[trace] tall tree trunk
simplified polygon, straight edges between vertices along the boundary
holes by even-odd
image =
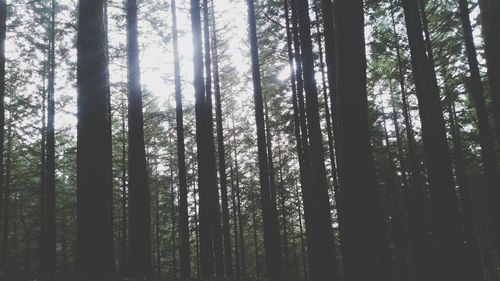
[[[249,31],[251,54],[253,85],[254,91],[255,113],[257,132],[258,155],[259,165],[259,172],[263,219],[264,229],[264,241],[266,269],[267,275],[270,280],[281,280],[283,277],[281,246],[279,242],[279,226],[276,213],[273,209],[272,199],[270,189],[270,183],[268,161],[268,157],[266,149],[266,137],[264,117],[263,101],[257,38],[255,12],[253,0],[247,0],[248,9]]]
[[[462,211],[464,219],[464,225],[467,256],[467,261],[469,265],[468,270],[468,280],[476,280],[481,281],[485,280],[483,269],[481,251],[477,233],[478,224],[472,209],[472,200],[473,196],[467,179],[465,159],[463,154],[464,152],[461,139],[459,127],[457,120],[454,103],[448,108],[450,126],[453,145],[453,152],[455,160],[455,166],[457,183],[460,188],[460,197],[462,205]]]
[[[469,90],[475,105],[476,114],[478,119],[479,139],[481,150],[481,155],[484,168],[485,181],[490,195],[492,214],[493,219],[492,224],[497,253],[500,253],[500,180],[498,172],[497,159],[494,148],[494,143],[491,128],[489,122],[485,99],[484,90],[482,84],[476,50],[473,39],[472,28],[469,15],[469,8],[467,0],[459,0],[459,13],[464,33],[466,52],[470,74],[470,79],[468,85]]]
[[[313,0],[316,23],[316,42],[318,46],[318,53],[320,64],[320,68],[322,84],[322,90],[324,102],[324,111],[325,113],[328,148],[333,184],[334,192],[338,190],[338,180],[336,162],[335,158],[333,133],[332,120],[330,114],[330,110],[328,102],[329,99],[328,94],[328,90],[331,90],[335,87],[329,88],[327,86],[327,77],[325,77],[325,67],[324,54],[322,42],[322,34],[320,28],[320,20],[319,11],[318,0]],[[326,39],[326,27],[323,33],[325,36],[325,41],[330,38]]]
[[[47,135],[46,120],[47,99],[46,78],[48,70],[49,58],[44,56],[45,61],[43,65],[42,78],[43,83],[42,90],[42,125],[41,132],[40,155],[40,238],[39,242],[40,262],[40,270],[43,266],[41,265],[45,262],[42,258],[42,255],[45,251],[44,247],[46,246],[44,242],[46,234],[46,200],[47,180],[46,182],[47,172],[46,139]]]
[[[259,248],[258,243],[256,215],[255,209],[256,209],[255,199],[252,200],[255,201],[251,203],[253,203],[251,207],[252,211],[251,212],[252,221],[253,239],[254,252],[255,264],[255,274],[257,278],[261,278],[262,272],[260,262]]]
[[[216,103],[216,119],[218,150],[218,156],[219,174],[222,209],[222,218],[224,253],[225,268],[226,276],[230,278],[233,277],[231,242],[230,235],[229,209],[228,202],[228,197],[226,171],[225,149],[224,142],[223,119],[221,95],[219,71],[218,41],[215,17],[214,1],[210,0],[211,8],[211,13],[210,17],[212,26],[212,44],[213,68],[213,72]]]
[[[6,29],[6,25],[7,9],[6,0],[0,0],[0,232],[3,228],[2,221],[2,215],[5,216],[3,212],[4,197],[4,156],[5,124],[5,109],[4,100],[6,92],[5,85],[6,74],[5,67],[5,49]],[[0,258],[0,266],[4,265],[4,261]]]
[[[455,192],[451,163],[438,88],[430,59],[426,53],[425,41],[422,35],[422,27],[417,1],[403,0],[403,5],[411,54],[412,65],[421,119],[425,154],[429,175],[429,180],[431,188],[431,202],[433,213],[436,244],[436,255],[438,262],[439,273],[434,275],[437,280],[463,280],[467,277],[464,272],[466,268],[464,254],[463,235],[461,229],[461,222],[458,210],[458,204]]]
[[[264,95],[263,99],[264,107],[264,119],[266,131],[266,135],[267,153],[268,157],[269,177],[270,191],[271,197],[271,201],[273,208],[273,212],[277,213],[277,204],[276,185],[276,181],[275,177],[273,156],[272,141],[272,137],[270,125],[268,106],[268,97]]]
[[[208,165],[210,194],[213,201],[213,206],[212,211],[214,220],[212,226],[213,236],[213,243],[215,258],[215,268],[217,278],[224,278],[224,263],[222,239],[221,220],[219,198],[217,183],[217,178],[214,136],[213,126],[212,93],[212,74],[211,69],[212,65],[211,56],[210,33],[209,4],[208,0],[203,0],[204,37],[205,73],[206,77],[205,81],[206,111],[206,118],[208,133],[208,139],[206,139],[209,149]]]
[[[129,225],[130,271],[131,275],[137,278],[150,278],[152,269],[151,260],[151,239],[150,234],[151,230],[150,219],[150,193],[148,184],[145,152],[144,135],[143,106],[140,79],[139,53],[137,35],[137,0],[127,0],[127,15],[128,79],[128,104],[129,108],[128,129],[128,136],[129,144],[128,148],[129,186]]]
[[[91,1],[79,1],[79,11],[77,49],[77,79],[78,97],[77,186],[77,272],[82,278],[95,279],[110,279],[114,272],[112,207],[112,150],[109,98],[109,81],[107,76],[102,74],[107,72],[107,43],[104,22],[104,0],[93,0]]]
[[[432,254],[430,241],[428,215],[425,200],[423,179],[420,172],[421,168],[417,158],[416,145],[408,104],[404,73],[399,36],[397,32],[394,11],[394,3],[391,1],[391,19],[396,51],[396,61],[398,68],[398,73],[401,95],[406,137],[408,144],[408,155],[410,162],[410,172],[409,176],[410,192],[409,212],[410,226],[410,237],[417,279],[426,280],[430,280],[435,277],[435,267],[433,259],[429,258]]]
[[[486,57],[486,62],[488,70],[488,76],[490,92],[491,97],[494,110],[495,130],[498,143],[500,147],[500,55],[498,51],[500,48],[500,3],[495,0],[480,0],[479,3],[481,19],[482,32],[484,40],[484,45]],[[500,252],[500,246],[496,245],[497,249],[497,253]],[[494,243],[500,244],[498,240]],[[500,234],[494,234],[497,236]]]
[[[306,251],[306,247],[304,239],[304,233],[302,221],[302,211],[300,206],[300,202],[298,202],[297,205],[298,217],[299,227],[299,231],[301,246],[301,253],[303,264],[302,263],[303,268],[304,278],[305,280],[309,280],[308,268],[307,264],[308,266],[306,255],[307,257]],[[297,188],[297,192],[298,194],[298,190]]]
[[[195,98],[196,134],[198,169],[198,182],[200,214],[199,220],[200,254],[200,278],[210,278],[214,273],[214,254],[212,225],[215,221],[213,216],[214,202],[211,191],[211,187],[210,183],[212,180],[210,172],[210,159],[209,141],[207,104],[203,70],[202,38],[201,29],[200,4],[200,0],[191,0],[191,14],[192,36],[194,50],[193,54],[194,76]]]
[[[369,133],[367,94],[366,89],[366,60],[365,53],[363,0],[351,1],[343,0],[336,3],[335,17],[337,62],[338,128],[337,153],[340,184],[342,188],[342,238],[344,250],[344,264],[345,280],[367,280],[376,276],[381,280],[391,280],[392,276],[385,242],[384,223],[380,206],[378,190],[375,178],[375,173]],[[368,213],[360,210],[373,210]]]
[[[180,69],[179,47],[178,40],[177,21],[176,4],[176,0],[171,0],[172,22],[172,37],[174,53],[174,72],[175,88],[176,110],[176,122],[177,144],[177,152],[179,187],[179,230],[180,238],[179,245],[180,275],[181,279],[189,279],[191,274],[190,253],[189,226],[188,199],[188,191],[186,177],[186,162],[184,136],[183,107],[182,102],[182,93]]]
[[[49,31],[49,63],[47,101],[47,110],[46,165],[46,178],[44,206],[45,210],[42,212],[44,216],[43,221],[45,233],[42,234],[41,249],[41,259],[40,268],[42,280],[53,280],[56,272],[56,233],[55,192],[55,138],[54,125],[55,103],[54,99],[55,89],[55,0],[51,0],[51,17]]]

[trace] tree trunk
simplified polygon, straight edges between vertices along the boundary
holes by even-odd
[[[200,255],[200,278],[210,278],[214,273],[214,260],[213,231],[212,224],[214,223],[213,208],[214,201],[212,196],[210,184],[212,180],[210,172],[210,159],[209,141],[207,103],[205,94],[206,92],[204,80],[203,67],[202,38],[201,31],[200,0],[191,0],[191,14],[192,36],[194,50],[193,54],[194,76],[195,98],[196,134],[198,169],[198,182],[200,215],[199,219]]]
[[[224,256],[226,276],[230,278],[233,277],[231,242],[230,233],[229,210],[226,171],[225,149],[224,142],[223,119],[221,95],[219,70],[218,42],[215,15],[214,0],[211,0],[211,12],[212,34],[212,45],[213,67],[214,85],[215,89],[216,107],[216,127],[217,125],[218,158],[220,186],[222,209],[222,219],[224,252]]]
[[[421,119],[425,154],[429,175],[429,180],[431,188],[431,203],[433,211],[435,237],[436,241],[436,255],[438,262],[439,273],[433,276],[438,280],[465,280],[467,275],[463,272],[466,268],[464,256],[463,235],[461,229],[461,222],[458,210],[458,204],[455,192],[451,163],[438,88],[430,60],[426,53],[425,41],[422,35],[422,27],[417,1],[403,0],[403,5],[411,54],[412,65]]]
[[[359,0],[353,1],[344,0],[336,3],[335,17],[337,62],[338,128],[337,151],[340,185],[342,189],[342,239],[344,250],[344,264],[345,280],[367,280],[377,276],[381,280],[391,280],[392,276],[385,239],[384,221],[382,219],[382,211],[379,205],[379,196],[377,187],[369,132],[367,94],[366,89],[366,59],[365,54],[363,1]],[[369,214],[361,210],[372,210]]]
[[[144,137],[143,109],[140,78],[139,53],[137,35],[137,4],[136,0],[127,0],[127,17],[128,77],[129,108],[128,131],[128,136],[129,144],[128,148],[129,184],[129,225],[130,271],[131,275],[137,278],[150,278],[152,269],[151,263],[150,210],[150,194],[147,177]]]
[[[172,22],[172,37],[174,53],[174,72],[175,88],[176,112],[177,153],[179,186],[179,230],[180,238],[179,245],[180,275],[181,279],[189,279],[191,274],[190,253],[189,226],[188,199],[188,191],[186,179],[186,162],[184,136],[183,107],[182,102],[182,93],[180,69],[180,64],[178,40],[177,21],[176,4],[176,0],[171,0]]]
[[[398,72],[401,95],[406,136],[408,144],[408,155],[410,162],[410,172],[409,176],[411,189],[409,190],[410,196],[409,210],[410,228],[410,237],[417,279],[426,280],[432,280],[435,276],[435,267],[433,259],[428,257],[432,256],[429,231],[429,224],[424,192],[424,183],[420,172],[421,168],[417,158],[416,147],[416,143],[412,126],[407,97],[402,59],[398,33],[397,34],[394,12],[394,5],[391,1],[391,18],[396,50],[396,61],[398,68]]]
[[[54,125],[55,103],[54,99],[55,89],[55,1],[51,0],[51,14],[49,38],[49,64],[47,98],[47,103],[46,160],[46,177],[44,206],[45,210],[41,211],[44,216],[43,221],[45,233],[42,234],[40,253],[41,257],[40,269],[42,280],[50,280],[54,279],[56,271],[56,230],[55,195],[55,138]]]
[[[500,184],[500,180],[498,172],[497,159],[494,148],[494,143],[492,134],[490,128],[484,93],[479,68],[476,49],[474,44],[471,24],[469,14],[469,9],[467,0],[459,0],[459,13],[464,33],[466,52],[470,74],[470,79],[468,85],[469,90],[475,105],[476,114],[478,119],[479,139],[481,150],[481,155],[484,168],[485,182],[488,188],[490,196],[493,222],[492,220],[492,225],[497,252],[500,253],[500,192],[499,188]]]
[[[484,40],[484,44],[488,74],[489,85],[493,108],[497,141],[500,147],[500,55],[498,51],[500,48],[500,3],[495,0],[480,0],[479,3],[481,20],[482,32]],[[500,246],[496,244],[497,252],[500,252]],[[495,243],[499,244],[498,237]],[[494,234],[497,236],[500,234]]]
[[[107,49],[106,34],[104,24],[104,1],[100,0],[79,1],[79,11],[77,48],[78,52],[77,61],[78,112],[77,173],[77,272],[80,277],[97,280],[102,279],[109,279],[114,273],[112,207],[112,167],[110,111],[108,93],[109,82],[106,75],[101,75],[107,71]]]
[[[208,0],[203,0],[204,37],[205,73],[206,77],[205,82],[206,110],[207,118],[206,118],[208,133],[208,139],[206,139],[209,149],[208,167],[209,177],[209,183],[211,198],[213,201],[213,206],[212,210],[214,220],[212,226],[213,236],[213,243],[215,258],[215,268],[217,278],[224,278],[224,263],[222,239],[221,221],[220,210],[219,197],[217,185],[217,177],[214,138],[212,104],[212,74],[211,69],[212,65],[211,56],[210,35],[209,4]]]
[[[268,157],[266,149],[266,137],[264,117],[263,101],[259,61],[254,1],[252,0],[247,1],[248,7],[249,33],[250,38],[252,66],[252,72],[254,93],[255,111],[257,134],[260,184],[262,207],[264,229],[264,241],[266,268],[267,274],[270,280],[282,280],[283,274],[281,248],[279,237],[279,226],[276,213],[273,209],[272,199],[270,189],[270,183],[268,161]]]
[[[3,210],[4,198],[6,198],[4,189],[4,160],[5,122],[5,104],[4,98],[6,93],[5,84],[5,59],[6,61],[5,54],[6,24],[7,10],[6,0],[0,0],[0,231],[2,231],[2,215],[4,215]],[[4,260],[0,258],[0,266],[4,265]]]

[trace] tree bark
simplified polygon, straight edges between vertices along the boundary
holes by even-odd
[[[484,168],[484,181],[487,185],[490,196],[493,222],[492,220],[492,226],[497,253],[500,253],[500,192],[499,188],[500,184],[500,180],[498,172],[497,159],[494,148],[494,143],[486,106],[484,91],[482,84],[477,57],[476,48],[474,44],[473,37],[472,28],[469,15],[469,8],[467,0],[459,0],[459,13],[464,33],[466,52],[470,74],[469,82],[467,86],[474,102],[478,122],[479,136],[479,141],[481,148],[481,155]],[[494,89],[490,88],[493,94]]]
[[[491,99],[492,99],[493,110],[495,122],[495,129],[498,145],[500,147],[500,55],[498,51],[500,48],[500,3],[495,0],[480,0],[479,3],[481,20],[482,32],[484,40],[484,45],[486,57],[486,62],[488,70],[488,76]],[[500,246],[496,244],[497,252],[500,252]],[[498,239],[495,243],[499,244]],[[499,234],[494,234],[498,236]]]
[[[129,144],[128,148],[129,186],[129,232],[130,272],[133,277],[140,278],[150,278],[152,273],[151,256],[151,239],[150,235],[151,231],[150,218],[150,194],[147,176],[146,160],[144,138],[143,106],[140,79],[139,53],[137,35],[137,4],[136,0],[127,0],[127,24],[128,30],[127,35],[128,57],[128,104],[129,108],[128,129],[128,136]]]
[[[179,247],[180,275],[181,279],[189,279],[191,274],[190,253],[189,226],[188,201],[188,191],[186,177],[186,162],[184,136],[183,107],[182,102],[182,93],[180,69],[179,47],[178,38],[176,4],[176,0],[171,0],[172,22],[172,38],[174,53],[174,72],[175,88],[176,110],[176,122],[177,144],[177,152],[179,187],[179,228],[180,236]]]
[[[251,51],[253,86],[254,90],[255,113],[257,132],[258,153],[259,165],[259,172],[263,219],[264,229],[264,236],[266,269],[267,275],[270,280],[283,280],[283,274],[281,248],[279,234],[279,226],[276,213],[273,209],[272,199],[270,189],[269,169],[268,164],[268,157],[266,149],[266,138],[261,80],[258,49],[254,0],[247,0],[248,8],[249,32]]]
[[[388,257],[388,250],[385,238],[384,221],[382,217],[382,211],[378,201],[379,197],[375,174],[369,131],[367,94],[366,87],[366,58],[365,53],[363,0],[352,1],[342,0],[336,2],[335,14],[337,65],[337,88],[338,102],[337,115],[338,125],[337,154],[339,178],[342,189],[342,233],[345,280],[369,280],[376,276],[381,280],[389,280],[393,278]],[[361,210],[373,210],[368,213]]]
[[[223,118],[220,83],[219,70],[218,42],[215,15],[214,1],[211,0],[211,12],[212,34],[212,45],[213,67],[213,72],[216,103],[216,122],[217,132],[219,173],[222,210],[223,243],[224,247],[224,258],[225,264],[224,264],[226,276],[230,278],[233,277],[231,242],[230,235],[229,210],[226,171],[226,165],[224,139]]]
[[[112,212],[112,167],[110,111],[108,93],[109,82],[106,75],[107,67],[106,34],[104,26],[104,1],[100,0],[79,1],[79,13],[77,47],[77,79],[78,97],[77,185],[77,272],[80,277],[97,280],[104,279],[110,279],[114,272]]]
[[[199,210],[200,264],[200,278],[210,278],[214,273],[214,261],[213,230],[212,225],[214,222],[213,199],[210,182],[212,181],[210,170],[210,152],[208,144],[209,141],[207,104],[203,70],[202,36],[201,31],[200,0],[191,0],[191,14],[192,36],[194,50],[193,54],[194,76],[195,98],[196,136],[197,149],[198,171]]]
[[[411,58],[422,126],[424,149],[429,175],[429,181],[431,188],[431,204],[433,212],[435,237],[436,241],[436,256],[438,263],[438,274],[432,274],[438,280],[463,280],[467,278],[464,271],[466,268],[464,256],[463,235],[461,228],[461,221],[458,210],[458,203],[454,188],[454,183],[444,121],[438,87],[431,60],[426,53],[426,45],[422,33],[422,24],[417,1],[403,0],[403,5],[411,54]]]

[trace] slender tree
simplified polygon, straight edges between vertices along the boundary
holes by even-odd
[[[266,138],[262,90],[259,60],[254,0],[247,0],[248,11],[249,31],[251,54],[255,109],[255,113],[257,132],[258,155],[259,167],[259,173],[264,230],[264,241],[266,269],[267,275],[270,280],[282,280],[283,276],[282,259],[279,232],[279,226],[276,213],[273,209],[272,197],[271,197],[269,173],[268,160],[268,155],[266,149]]]
[[[222,235],[219,196],[217,186],[217,178],[214,137],[213,124],[212,88],[212,71],[211,73],[212,64],[210,32],[209,4],[208,0],[203,0],[204,49],[205,65],[205,87],[206,109],[206,123],[208,134],[206,141],[208,145],[208,164],[209,182],[210,194],[213,206],[212,210],[214,220],[212,226],[212,231],[213,245],[215,257],[215,265],[216,275],[219,279],[224,277],[224,267],[223,254]]]
[[[386,267],[382,266],[380,273],[377,269],[377,262],[383,263],[385,258],[379,237],[382,225],[378,209],[378,195],[368,127],[368,112],[366,84],[366,65],[364,33],[364,22],[363,1],[359,0],[353,1],[342,0],[336,2],[335,8],[337,85],[338,105],[337,111],[338,125],[337,154],[340,184],[342,188],[342,236],[345,280],[367,280],[377,276],[383,280],[388,280],[392,276]],[[372,210],[368,214],[364,210]],[[379,253],[375,254],[376,248]]]
[[[179,187],[179,215],[180,249],[179,253],[180,265],[180,276],[182,279],[186,279],[190,278],[190,252],[188,202],[187,198],[188,194],[186,178],[186,168],[184,136],[183,108],[182,101],[182,94],[180,70],[180,64],[178,40],[176,4],[176,0],[172,0],[170,8],[172,12],[172,38],[174,54],[174,70],[175,88],[176,110],[176,116],[177,150],[178,169]]]
[[[1,222],[3,213],[4,201],[4,158],[5,122],[5,109],[4,100],[6,92],[5,85],[5,49],[6,29],[6,25],[7,9],[6,0],[0,0],[0,232],[3,226]],[[0,266],[4,266],[4,261],[0,256]]]
[[[222,207],[222,218],[224,254],[224,264],[226,276],[233,277],[231,244],[230,233],[229,213],[226,169],[225,150],[224,141],[223,118],[222,107],[219,68],[218,42],[215,15],[214,0],[210,0],[210,16],[212,28],[212,48],[211,48],[213,60],[212,59],[213,69],[214,85],[216,104],[216,118],[217,140],[218,164],[219,170],[220,192]]]
[[[315,79],[314,62],[312,48],[308,2],[304,0],[297,0],[297,8],[298,14],[302,61],[303,67],[304,87],[306,95],[306,112],[309,135],[310,154],[311,164],[311,185],[305,188],[310,189],[310,197],[312,209],[309,217],[312,221],[312,226],[309,230],[308,234],[310,261],[310,271],[311,281],[320,280],[326,276],[331,276],[335,279],[337,267],[336,254],[333,235],[327,182],[326,181],[326,171],[324,161],[324,155],[319,113],[319,107],[317,87]]]
[[[417,1],[402,0],[404,10],[411,55],[413,74],[419,106],[420,117],[422,124],[422,128],[425,156],[429,174],[429,181],[431,189],[431,200],[434,222],[433,227],[435,232],[436,248],[436,257],[438,264],[438,273],[432,276],[438,280],[448,279],[459,280],[466,279],[463,238],[457,200],[454,188],[454,182],[449,151],[441,105],[439,90],[434,73],[432,62],[423,37],[422,19],[420,15]]]
[[[107,46],[104,22],[104,1],[100,0],[79,1],[77,52],[78,124],[77,131],[78,135],[77,148],[77,232],[78,239],[77,246],[77,272],[83,278],[89,278],[95,280],[109,279],[114,274],[112,211],[112,187],[111,134],[110,113],[108,93],[109,82],[106,75],[102,75],[107,72]]]
[[[210,278],[214,273],[214,258],[213,235],[214,212],[213,207],[214,202],[211,191],[211,187],[210,183],[212,179],[210,173],[210,159],[208,123],[208,119],[205,82],[204,84],[202,42],[201,25],[200,4],[200,0],[191,0],[191,14],[192,36],[194,50],[193,54],[194,76],[195,98],[196,134],[198,169],[198,182],[200,215],[199,220],[200,252],[200,278]]]
[[[484,40],[484,45],[486,58],[486,62],[488,70],[488,76],[490,92],[493,108],[497,141],[500,147],[500,55],[498,51],[500,48],[500,3],[495,0],[480,0],[479,2],[481,21],[482,32]],[[496,240],[497,253],[500,252],[500,242],[498,238],[500,234],[496,233],[495,232]]]
[[[55,138],[54,125],[55,103],[54,99],[55,89],[55,0],[51,0],[51,5],[50,22],[49,26],[48,75],[47,104],[46,153],[46,170],[45,183],[43,183],[44,189],[43,196],[46,197],[42,200],[45,209],[41,211],[43,215],[42,222],[44,231],[41,235],[41,242],[40,255],[41,261],[40,266],[41,276],[43,280],[50,280],[54,278],[56,271],[56,239],[55,186]]]
[[[128,148],[129,186],[129,235],[130,271],[131,275],[140,278],[149,278],[151,274],[151,239],[150,235],[151,229],[150,220],[150,195],[147,177],[146,159],[144,137],[144,128],[142,98],[140,78],[139,53],[137,35],[137,0],[127,0],[127,41],[128,53],[127,57],[128,67],[128,106],[129,110],[128,127],[128,138],[129,144]]]
[[[470,74],[470,79],[468,86],[471,95],[474,102],[478,122],[479,136],[479,140],[481,148],[481,155],[484,168],[485,181],[487,184],[490,196],[493,219],[492,224],[495,242],[497,246],[497,252],[500,253],[500,203],[500,191],[498,187],[500,186],[500,180],[498,172],[497,159],[494,149],[494,143],[485,100],[484,90],[482,84],[476,50],[473,39],[472,28],[469,15],[469,8],[467,0],[459,0],[459,14],[463,29],[466,51]],[[491,84],[490,88],[493,94],[495,84]],[[495,80],[493,83],[498,83]]]

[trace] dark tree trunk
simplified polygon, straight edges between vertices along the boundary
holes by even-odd
[[[378,202],[379,196],[375,178],[375,173],[369,133],[368,112],[366,85],[366,62],[365,53],[363,0],[351,1],[343,0],[336,3],[335,17],[337,62],[338,128],[337,151],[340,185],[342,189],[342,239],[344,250],[344,266],[345,280],[367,280],[376,277],[382,280],[392,280],[392,274],[388,260],[387,245],[385,245],[384,221],[382,219],[382,212]],[[369,214],[361,210],[372,210]]]
[[[42,220],[44,233],[43,231],[41,238],[40,256],[41,260],[40,265],[41,278],[44,280],[53,280],[56,272],[56,225],[55,202],[55,138],[54,125],[55,103],[54,99],[55,89],[55,1],[51,0],[51,17],[49,30],[49,53],[48,57],[49,61],[48,65],[49,69],[48,76],[47,103],[46,158],[46,180],[43,204],[45,208],[42,212],[43,216]]]
[[[42,249],[46,246],[42,242],[46,234],[46,217],[45,213],[46,209],[46,198],[47,180],[46,182],[47,172],[46,140],[47,134],[46,121],[47,97],[46,80],[48,69],[48,58],[46,58],[44,53],[44,59],[45,59],[43,67],[42,78],[43,83],[42,88],[42,125],[41,132],[40,155],[40,238],[39,242],[40,262],[40,269],[42,269],[42,265],[44,262],[42,258],[42,253],[46,250]]]
[[[405,127],[405,131],[408,144],[408,155],[410,162],[410,167],[409,182],[411,189],[409,190],[410,198],[408,213],[410,222],[410,237],[417,279],[430,280],[435,277],[435,267],[433,259],[428,257],[432,256],[429,231],[429,224],[424,192],[424,183],[420,172],[421,168],[417,158],[416,147],[416,143],[412,126],[407,97],[403,65],[401,54],[401,50],[399,37],[396,28],[393,3],[391,3],[392,8],[391,13],[391,18],[396,50],[396,61],[398,68],[398,72],[402,103],[402,107]]]
[[[5,50],[6,28],[6,17],[7,9],[6,0],[0,0],[0,232],[3,226],[1,221],[4,214],[3,211],[4,198],[6,198],[4,195],[4,157],[5,123],[5,110],[4,99],[6,90],[5,87]],[[4,260],[0,258],[0,266],[4,265]]]
[[[188,192],[186,178],[186,162],[184,136],[183,107],[182,102],[182,94],[180,68],[180,64],[178,40],[177,21],[176,4],[176,0],[171,0],[172,22],[172,38],[174,53],[174,72],[176,108],[176,115],[177,151],[178,170],[179,186],[179,230],[180,238],[179,245],[180,275],[181,279],[189,279],[191,274],[190,255],[189,225],[188,202]]]
[[[262,272],[260,262],[260,258],[257,234],[257,229],[256,214],[255,212],[256,206],[255,202],[251,202],[253,203],[251,207],[252,211],[251,212],[252,221],[253,239],[254,252],[255,264],[255,274],[257,278],[261,278]],[[255,201],[255,199],[252,200]]]
[[[489,122],[485,99],[484,90],[482,84],[476,50],[474,43],[472,29],[469,14],[469,8],[467,0],[459,0],[459,13],[464,33],[465,44],[470,74],[470,79],[467,86],[474,102],[478,122],[479,136],[479,140],[481,148],[481,154],[484,167],[485,180],[490,196],[493,222],[492,220],[492,225],[497,252],[500,253],[500,189],[499,191],[500,182],[492,132]],[[490,88],[493,94],[494,89],[490,84]],[[496,80],[494,83],[498,83]]]
[[[484,45],[486,57],[486,62],[488,70],[488,76],[491,99],[492,99],[496,133],[498,144],[500,147],[500,54],[498,51],[500,48],[500,3],[495,0],[480,0],[479,2],[483,39],[484,37]],[[496,238],[497,253],[500,253],[500,241]],[[496,236],[500,236],[497,232]]]
[[[454,103],[448,109],[450,126],[453,145],[453,152],[455,160],[455,167],[457,183],[460,188],[460,197],[462,205],[462,211],[464,219],[464,225],[467,256],[468,268],[468,280],[476,280],[481,281],[485,280],[482,262],[482,256],[477,233],[478,227],[477,220],[473,212],[472,199],[474,195],[471,192],[467,178],[466,169],[467,169],[463,153],[464,153],[460,132],[455,110]]]
[[[200,0],[191,0],[191,15],[192,35],[194,50],[193,56],[194,72],[195,102],[196,132],[197,153],[198,167],[198,182],[200,214],[199,220],[200,254],[200,278],[210,278],[214,273],[214,255],[213,238],[214,208],[214,202],[211,190],[211,180],[210,165],[214,165],[210,161],[210,156],[209,141],[207,104],[203,70],[202,36],[201,31]]]
[[[259,172],[263,219],[264,229],[264,241],[266,269],[267,274],[270,280],[281,280],[283,277],[281,246],[279,242],[279,226],[276,212],[274,211],[271,194],[268,161],[268,157],[266,149],[266,137],[264,117],[263,101],[258,50],[255,12],[253,0],[247,0],[248,7],[249,31],[251,51],[252,69],[255,109],[255,113],[257,132],[258,153],[259,165]]]
[[[220,186],[222,209],[222,218],[224,253],[225,268],[227,277],[231,278],[233,275],[232,257],[230,231],[228,197],[226,171],[225,149],[224,142],[224,135],[222,117],[223,119],[220,82],[219,71],[218,42],[215,15],[214,1],[211,0],[211,15],[210,17],[212,25],[212,45],[213,67],[214,85],[215,89],[216,107],[216,127],[217,125],[218,158]]]
[[[438,88],[431,61],[427,55],[425,43],[422,33],[422,27],[417,1],[403,0],[403,5],[411,54],[412,65],[421,119],[425,154],[429,175],[429,180],[431,188],[431,203],[433,211],[434,229],[436,244],[436,256],[438,263],[439,273],[433,276],[438,280],[462,280],[467,279],[465,273],[466,266],[464,256],[463,234],[461,228],[461,221],[458,210],[458,204],[455,190],[450,157]]]
[[[152,269],[151,266],[151,239],[150,234],[151,230],[150,219],[150,193],[148,184],[146,162],[144,138],[143,108],[140,78],[139,53],[137,35],[137,4],[136,0],[127,0],[127,24],[128,30],[127,35],[128,57],[128,104],[129,108],[128,129],[128,138],[129,144],[128,148],[129,186],[129,234],[130,272],[132,276],[139,278],[150,278]]]
[[[320,18],[319,14],[318,0],[314,0],[314,9],[316,21],[316,42],[318,46],[318,53],[320,64],[320,69],[322,81],[322,90],[324,102],[324,111],[325,113],[328,148],[333,184],[334,193],[338,191],[338,180],[337,171],[334,148],[334,140],[332,122],[328,100],[329,100],[328,93],[329,90],[333,90],[334,85],[330,88],[327,87],[327,77],[325,77],[325,67],[324,54],[322,42],[322,34],[320,28]],[[329,37],[327,40],[326,28],[324,28],[325,41],[330,39]]]
[[[208,139],[206,139],[209,149],[208,160],[209,184],[211,197],[213,206],[212,210],[214,220],[212,226],[213,236],[213,243],[215,258],[215,267],[216,275],[219,279],[224,277],[224,263],[222,239],[221,219],[220,210],[219,197],[217,185],[217,178],[214,136],[213,126],[212,85],[212,74],[211,69],[212,65],[211,56],[210,33],[209,6],[208,0],[203,0],[204,37],[205,73],[206,77],[205,81],[206,113],[206,118],[208,134]]]
[[[109,82],[106,75],[107,69],[107,43],[104,22],[104,1],[100,0],[79,1],[79,12],[77,48],[78,52],[77,61],[78,112],[77,171],[77,272],[82,278],[95,279],[110,278],[114,273],[112,206],[112,167],[110,110],[109,105]]]

